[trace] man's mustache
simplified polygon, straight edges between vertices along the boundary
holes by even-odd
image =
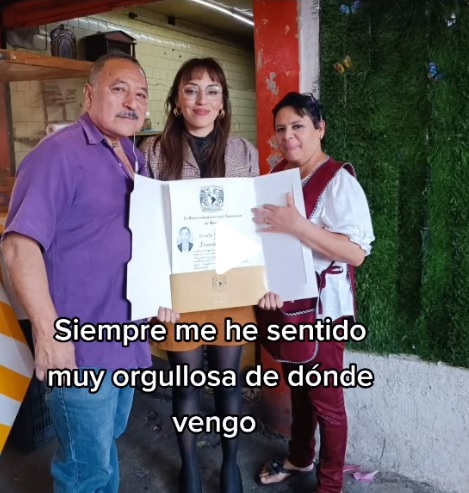
[[[116,117],[135,119],[133,120],[137,120],[139,117],[138,113],[137,113],[133,111],[125,111],[123,112],[119,112]]]

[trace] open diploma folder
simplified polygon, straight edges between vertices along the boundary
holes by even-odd
[[[267,233],[254,223],[251,209],[266,204],[285,206],[287,193],[292,192],[297,209],[305,217],[305,210],[299,170],[295,169],[251,178],[210,178],[193,180],[161,181],[136,175],[131,199],[129,226],[132,232],[132,257],[127,268],[127,298],[131,303],[132,321],[156,316],[159,306],[172,308],[181,313],[255,305],[267,291],[277,292],[284,301],[316,297],[318,292],[312,252],[292,236],[279,233]]]

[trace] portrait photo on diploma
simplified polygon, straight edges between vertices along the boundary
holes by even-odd
[[[285,206],[288,192],[292,194],[297,208],[304,217],[305,211],[300,176],[297,169],[251,178],[209,178],[194,180],[160,181],[136,175],[131,200],[129,226],[132,232],[132,257],[127,268],[127,297],[131,303],[133,320],[155,316],[155,306],[166,306],[182,313],[255,305],[267,291],[275,291],[284,301],[310,298],[318,295],[312,252],[293,236],[277,233],[263,233],[254,222],[252,209],[267,204]]]
[[[177,239],[177,247],[179,251],[183,253],[190,252],[194,245],[191,230],[185,226],[179,229],[179,233]]]

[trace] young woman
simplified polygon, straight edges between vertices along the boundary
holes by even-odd
[[[210,177],[250,177],[259,175],[258,154],[256,148],[245,139],[230,135],[231,123],[231,107],[225,74],[218,62],[211,58],[196,59],[186,61],[177,72],[166,102],[168,117],[161,135],[145,141],[142,148],[147,160],[150,176],[160,180],[194,179]],[[196,445],[197,435],[187,430],[177,435],[182,464],[180,479],[180,493],[198,493],[202,492]],[[220,475],[220,493],[242,493],[242,483],[237,461],[238,439],[221,437],[223,459]],[[172,368],[178,365],[188,365],[191,370],[204,369],[204,345],[197,343],[175,342],[171,336],[158,347],[167,351],[169,361]],[[227,342],[221,337],[214,344],[206,345],[207,359],[210,368],[221,371],[232,369],[239,373],[242,348],[242,343]],[[211,323],[217,325],[219,334],[224,334],[224,317],[229,316],[236,322],[242,324],[256,321],[253,307],[222,310],[181,315],[180,322],[204,324]],[[214,389],[216,411],[219,417],[240,415],[242,402],[240,388],[220,387]],[[178,417],[197,414],[199,410],[199,388],[173,388],[173,413]]]
[[[277,232],[293,235],[313,251],[320,293],[318,299],[310,300],[309,309],[303,300],[283,303],[276,294],[270,293],[260,302],[260,307],[271,312],[259,311],[260,323],[290,324],[294,315],[296,323],[313,323],[315,318],[330,318],[335,324],[346,321],[353,322],[355,314],[354,283],[354,267],[359,266],[370,252],[374,238],[369,209],[365,195],[350,166],[335,161],[323,151],[322,142],[326,130],[322,105],[311,95],[288,93],[273,109],[277,145],[285,158],[272,170],[274,172],[295,168],[299,169],[302,181],[306,212],[306,219],[299,213],[290,197],[286,207],[267,206],[254,210],[255,222],[264,226],[266,233]],[[321,439],[318,471],[318,493],[341,493],[343,486],[343,471],[347,440],[347,420],[342,387],[291,387],[292,423],[288,456],[283,459],[272,459],[265,464],[258,479],[262,485],[276,484],[295,474],[312,471],[314,467],[316,427],[319,423]],[[319,362],[319,370],[342,370],[345,345],[340,342],[321,342],[310,352],[312,342],[297,342],[295,354],[290,353],[290,358],[277,358],[282,364],[284,377],[303,364],[305,372]]]

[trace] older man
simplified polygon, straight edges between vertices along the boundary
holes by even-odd
[[[117,493],[119,486],[119,464],[115,440],[125,431],[133,399],[133,389],[112,386],[111,371],[118,368],[131,369],[151,366],[151,357],[148,342],[136,342],[127,347],[118,342],[100,341],[59,342],[53,338],[55,332],[54,323],[58,317],[79,318],[81,323],[129,323],[130,309],[126,296],[126,265],[131,257],[131,234],[128,228],[129,199],[133,184],[133,174],[145,168],[143,157],[129,138],[142,127],[147,107],[147,82],[144,72],[136,59],[125,54],[114,53],[103,57],[95,62],[84,90],[86,111],[77,122],[43,139],[21,164],[10,206],[2,248],[12,285],[33,326],[37,377],[43,381],[49,369],[91,369],[108,370],[99,391],[91,394],[86,388],[48,387],[46,399],[58,437],[59,449],[51,464],[55,493]]]

